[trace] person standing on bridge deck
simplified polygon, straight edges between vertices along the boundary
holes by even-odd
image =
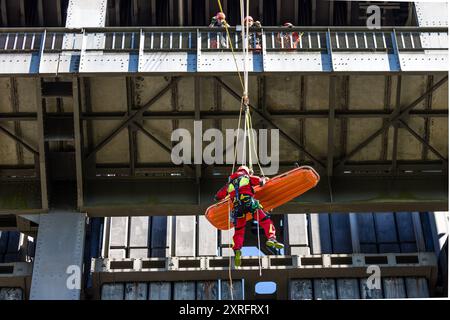
[[[262,32],[261,28],[262,28],[261,22],[257,20],[257,21],[254,22],[253,27],[257,29],[258,29],[255,36],[254,37],[254,47],[256,51],[260,51],[262,47]]]
[[[287,32],[282,35],[280,32],[277,37],[281,49],[282,43],[284,48],[285,49],[295,49],[298,47],[299,43],[301,40],[301,36],[298,32],[295,31],[291,32]],[[289,28],[293,28],[294,26],[291,22],[287,22],[283,24],[283,27]],[[280,41],[283,40],[283,43]]]
[[[281,249],[285,246],[276,240],[276,232],[274,224],[267,213],[263,211],[263,207],[254,197],[255,193],[253,187],[258,185],[263,186],[269,178],[263,178],[253,175],[253,171],[246,166],[240,166],[236,172],[229,176],[227,184],[216,193],[215,200],[218,201],[230,196],[233,204],[233,207],[230,213],[230,218],[235,228],[233,239],[233,248],[235,255],[235,266],[241,266],[241,249],[244,242],[245,228],[247,220],[246,217],[247,213],[252,214],[254,220],[258,221],[260,226],[264,229],[265,234],[267,238],[266,246],[273,249]]]
[[[214,16],[212,18],[209,27],[212,28],[222,28],[229,27],[228,23],[226,21],[226,16],[223,12],[219,12]],[[210,39],[210,48],[213,49],[219,49],[219,45],[217,42],[215,35],[213,33],[212,39]],[[222,47],[226,48],[227,46],[227,39],[226,34],[220,34],[220,43]]]

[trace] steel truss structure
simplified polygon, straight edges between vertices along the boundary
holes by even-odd
[[[1,167],[2,184],[9,187],[2,188],[4,204],[0,210],[9,214],[13,212],[32,213],[45,212],[49,205],[47,181],[44,174],[51,160],[46,153],[46,146],[54,141],[69,141],[73,146],[73,151],[58,154],[61,161],[53,162],[61,175],[76,181],[76,189],[68,189],[66,201],[70,202],[76,195],[76,203],[72,205],[94,216],[124,214],[123,207],[105,205],[105,194],[120,194],[122,205],[127,205],[127,213],[135,215],[195,214],[204,210],[209,203],[211,192],[221,185],[226,168],[222,166],[195,165],[175,166],[170,163],[137,163],[136,134],[140,133],[169,156],[171,151],[170,137],[156,136],[144,121],[167,121],[171,122],[200,120],[221,121],[235,117],[237,111],[202,111],[200,105],[200,81],[213,81],[218,89],[239,101],[241,95],[222,77],[205,78],[201,76],[190,78],[175,76],[170,79],[164,87],[139,106],[134,105],[136,85],[136,77],[127,77],[128,112],[89,111],[90,78],[74,78],[70,81],[58,81],[38,78],[32,81],[37,88],[36,95],[37,104],[53,99],[71,99],[74,112],[43,112],[40,106],[36,112],[3,112],[0,122],[1,133],[32,154],[35,160],[33,165],[15,167],[5,166]],[[264,86],[271,76],[259,76],[255,79],[259,86],[257,100],[251,106],[253,113],[264,127],[277,129],[287,148],[298,150],[305,158],[297,163],[311,165],[328,179],[299,202],[293,202],[283,207],[282,212],[292,213],[300,211],[333,212],[380,210],[444,210],[447,206],[447,187],[446,176],[448,165],[448,157],[430,143],[430,124],[433,118],[448,118],[448,110],[443,108],[415,108],[423,103],[430,105],[433,93],[447,84],[448,77],[440,74],[427,76],[427,89],[407,104],[401,105],[402,79],[408,75],[385,76],[385,104],[391,104],[394,77],[396,81],[395,109],[346,108],[336,107],[337,100],[348,95],[348,91],[337,91],[337,85],[347,87],[350,76],[331,75],[327,78],[329,95],[329,109],[307,108],[313,110],[288,111],[266,110],[264,98]],[[323,119],[328,123],[328,154],[325,158],[314,153],[301,142],[291,136],[279,121],[293,119],[305,123],[309,121]],[[341,155],[336,155],[333,146],[349,135],[344,127],[340,137],[335,134],[337,123],[344,124],[354,119],[377,119],[382,126]],[[179,82],[192,78],[196,104],[193,111],[149,111],[167,94],[172,94],[172,105],[177,103],[177,91],[180,87]],[[130,132],[128,148],[130,162],[111,164],[95,162],[96,155],[115,138],[127,130]],[[352,161],[352,158],[377,139],[384,137],[381,154],[386,154],[388,146],[386,135],[390,128],[394,129],[391,159],[363,161]],[[399,130],[406,132],[423,147],[422,160],[409,160],[397,159]],[[34,123],[37,127],[38,144],[33,146],[4,125],[9,123]],[[142,202],[142,197],[149,193],[158,197],[168,190],[190,190],[188,193],[182,192],[170,203],[159,200],[154,204],[136,205]],[[92,123],[119,123],[94,144],[91,137]],[[424,135],[407,122],[423,119],[427,128]],[[25,199],[11,200],[11,194],[24,189],[29,190]],[[402,192],[415,194],[407,200],[395,200]],[[281,159],[281,168],[290,168],[296,160],[291,162]],[[387,190],[387,195],[377,197],[377,190]],[[141,186],[130,193],[130,183]],[[65,164],[73,168],[63,173]],[[300,85],[309,78],[302,75]],[[190,188],[192,181],[197,185],[197,189]],[[426,158],[431,154],[433,161]],[[10,78],[13,84],[16,78]],[[158,184],[155,190],[155,180]]]
[[[194,135],[193,124],[201,121],[203,129],[216,128],[221,132],[235,127],[241,95],[236,70],[244,69],[239,28],[231,28],[231,42],[226,41],[224,29],[199,27],[135,27],[143,17],[134,18],[133,27],[104,27],[121,23],[120,7],[105,0],[37,1],[39,27],[9,28],[10,11],[26,12],[24,1],[0,2],[0,73],[0,230],[17,230],[38,238],[33,271],[30,263],[0,263],[0,286],[20,287],[31,299],[67,298],[80,299],[84,293],[82,289],[69,290],[66,285],[67,265],[91,270],[84,273],[95,298],[105,297],[118,281],[122,283],[117,296],[123,296],[124,283],[149,287],[162,278],[175,283],[179,294],[196,289],[201,281],[226,280],[229,264],[225,233],[212,229],[201,215],[212,200],[213,192],[222,186],[230,169],[226,164],[173,164],[171,133],[181,127]],[[434,211],[448,211],[448,39],[447,18],[440,13],[433,24],[431,12],[439,7],[414,4],[418,27],[413,25],[410,5],[407,27],[383,27],[371,30],[361,27],[267,27],[251,30],[250,106],[256,129],[275,129],[280,138],[280,172],[298,165],[311,165],[321,174],[321,182],[315,189],[275,210],[274,221],[288,224],[280,238],[287,241],[287,255],[262,257],[263,278],[257,278],[258,258],[244,257],[242,268],[233,270],[233,280],[247,279],[244,285],[249,297],[257,280],[277,280],[277,299],[299,294],[307,281],[324,281],[327,292],[329,283],[349,280],[357,291],[369,265],[379,265],[385,277],[394,277],[386,297],[407,296],[397,291],[406,276],[408,297],[433,295],[437,280],[438,258],[446,245],[438,238],[445,224]],[[365,214],[382,216],[386,221],[372,219],[373,229],[389,225],[396,235],[382,244],[404,253],[384,253],[390,248],[363,254],[362,245],[378,245],[378,238],[368,244],[359,239],[363,226],[356,216]],[[313,22],[334,20],[334,0],[325,5],[312,1]],[[150,242],[132,246],[153,258],[131,258],[131,223]],[[173,13],[168,19],[181,25],[185,19],[180,1],[177,18]],[[334,242],[345,243],[345,254],[333,253]],[[150,2],[151,21],[156,21],[156,1]],[[277,1],[277,21],[282,20],[282,1]],[[55,18],[46,17],[44,8],[55,10]],[[295,21],[299,21],[299,1],[295,1]],[[133,0],[133,12],[146,5]],[[64,29],[62,14],[67,3],[68,12]],[[196,284],[189,290],[183,289],[186,280]],[[322,237],[328,237],[329,248],[322,248]],[[25,16],[12,24],[26,26]],[[44,27],[45,22],[54,19],[56,27]],[[337,232],[339,227],[348,231],[345,237]],[[400,236],[400,226],[410,233]],[[122,242],[111,239],[119,234]],[[211,11],[209,4],[202,15]]]

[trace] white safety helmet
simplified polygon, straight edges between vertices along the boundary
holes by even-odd
[[[250,171],[248,167],[244,165],[242,166],[240,166],[237,171],[244,171],[246,174],[250,174]]]

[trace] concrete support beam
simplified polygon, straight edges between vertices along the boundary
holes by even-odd
[[[327,185],[321,184],[299,197],[274,210],[274,214],[280,213],[287,214],[296,214],[300,212],[315,212],[319,213],[334,212],[355,212],[422,211],[431,211],[446,210],[448,203],[448,183],[446,177],[440,176],[398,178],[374,177],[334,177],[334,200],[330,202]],[[85,206],[83,210],[91,216],[156,215],[197,215],[202,212],[210,205],[214,190],[218,190],[223,183],[222,179],[202,179],[200,184],[201,196],[199,205],[197,190],[192,187],[193,180],[175,178],[164,181],[159,181],[157,185],[150,179],[146,180],[125,181],[117,179],[90,181],[86,184],[85,193]],[[110,204],[110,197],[115,197],[117,204],[119,200],[121,205],[114,205]],[[150,194],[159,204],[147,203]],[[385,190],[384,194],[378,191]],[[405,199],[405,195],[411,196]]]
[[[307,214],[288,214],[285,218],[285,234],[287,237],[287,242],[291,255],[310,255],[310,249],[308,233],[308,229]]]
[[[175,232],[175,256],[196,256],[196,216],[178,216],[174,219],[176,220],[174,232]]]
[[[105,27],[106,23],[107,0],[70,0],[69,3],[67,12],[66,27],[69,28],[98,27]]]
[[[81,279],[83,268],[83,260],[85,229],[85,214],[79,213],[59,211],[41,215],[32,279],[30,297],[31,300],[79,300],[81,289]]]
[[[198,256],[214,256],[218,254],[218,232],[216,228],[207,220],[205,216],[198,216],[198,235],[197,239],[198,243]]]

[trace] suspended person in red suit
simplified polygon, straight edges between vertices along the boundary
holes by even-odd
[[[254,220],[259,221],[259,225],[263,228],[267,239],[266,246],[275,249],[281,249],[285,246],[276,240],[276,232],[275,227],[268,215],[264,211],[258,200],[254,199],[254,192],[253,187],[258,185],[263,186],[269,178],[261,178],[252,174],[247,166],[240,166],[236,172],[229,176],[228,183],[216,193],[215,200],[222,200],[229,194],[233,203],[233,208],[230,217],[235,227],[235,232],[233,238],[233,248],[235,255],[235,266],[241,266],[241,250],[244,240],[246,221],[246,214],[251,213]]]

